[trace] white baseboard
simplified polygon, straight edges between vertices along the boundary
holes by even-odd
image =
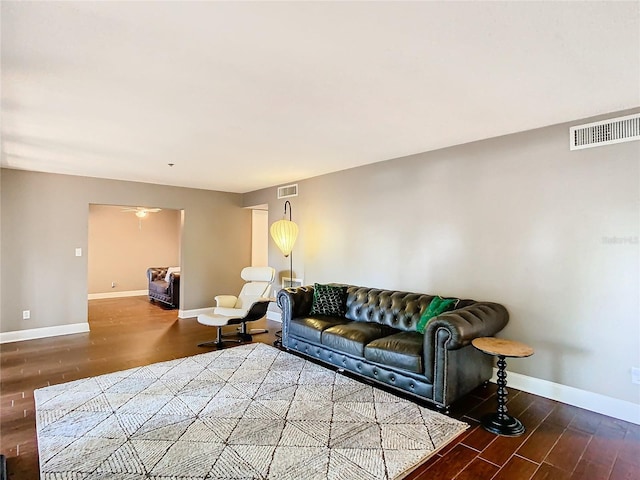
[[[275,321],[281,323],[282,323],[281,313],[280,312],[272,311],[268,311],[266,317],[269,320]]]
[[[640,405],[630,402],[556,383],[512,372],[507,371],[507,389],[510,387],[581,408],[640,425]],[[491,381],[496,383],[497,379],[496,373],[498,369],[494,368],[494,373]]]
[[[98,293],[88,294],[88,300],[100,299],[115,298],[124,297],[139,296],[148,295],[148,290],[136,290],[132,291],[126,291],[112,292]]]
[[[178,318],[183,319],[196,317],[200,314],[209,314],[213,312],[213,307],[207,307],[205,308],[185,310],[180,309],[178,312]]]
[[[37,328],[17,331],[5,332],[0,333],[0,344],[50,337],[64,335],[80,333],[85,333],[90,331],[88,322],[82,322],[84,323],[79,323],[49,327]]]

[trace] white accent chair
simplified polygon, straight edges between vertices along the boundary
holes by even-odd
[[[269,297],[272,287],[272,283],[275,277],[275,269],[271,267],[245,267],[241,273],[241,277],[247,282],[242,288],[238,296],[230,295],[219,295],[215,297],[216,305],[211,314],[200,314],[197,318],[198,322],[204,325],[217,327],[217,335],[215,341],[205,342],[198,345],[203,347],[214,346],[221,348],[224,343],[231,342],[241,343],[243,341],[251,341],[253,334],[264,333],[268,330],[247,330],[247,322],[259,320],[265,316],[270,302],[274,300]],[[239,332],[234,334],[237,338],[230,340],[223,340],[227,335],[222,335],[222,327],[229,325],[240,325]]]

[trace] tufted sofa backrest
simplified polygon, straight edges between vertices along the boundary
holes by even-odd
[[[435,296],[408,292],[383,290],[365,287],[349,286],[347,290],[346,309],[345,317],[352,321],[380,323],[404,331],[416,331],[416,327],[421,315]],[[458,303],[457,308],[461,308],[477,303],[472,300],[462,300]]]
[[[160,280],[164,281],[167,273],[168,267],[151,267],[148,269],[149,279],[151,281]]]

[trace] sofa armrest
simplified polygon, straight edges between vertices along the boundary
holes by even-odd
[[[214,297],[214,299],[216,302],[216,307],[230,308],[234,308],[237,301],[237,297],[232,295],[219,295]]]
[[[509,316],[505,307],[497,303],[485,302],[479,302],[469,306],[444,313],[428,322],[424,337],[424,348],[425,374],[432,383],[437,363],[444,361],[445,350],[456,350],[469,345],[474,338],[489,336],[493,336],[505,327],[508,322]]]
[[[313,302],[313,294],[314,290],[313,286],[293,287],[279,289],[277,296],[277,305],[282,311],[282,344],[286,347],[288,343],[288,334],[289,324],[293,318],[306,316],[310,313]]]
[[[304,287],[286,288],[279,290],[277,298],[277,303],[283,312],[283,321],[302,316],[308,315],[311,310],[313,299],[314,286],[302,286]]]
[[[169,274],[169,290],[174,294],[179,291],[180,279],[180,273],[178,272],[174,272]]]

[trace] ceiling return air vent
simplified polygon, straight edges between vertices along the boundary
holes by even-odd
[[[277,198],[280,199],[294,197],[298,196],[298,184],[289,185],[278,187],[277,192]]]
[[[640,113],[632,115],[576,126],[570,128],[570,150],[575,150],[626,142],[640,140]]]

